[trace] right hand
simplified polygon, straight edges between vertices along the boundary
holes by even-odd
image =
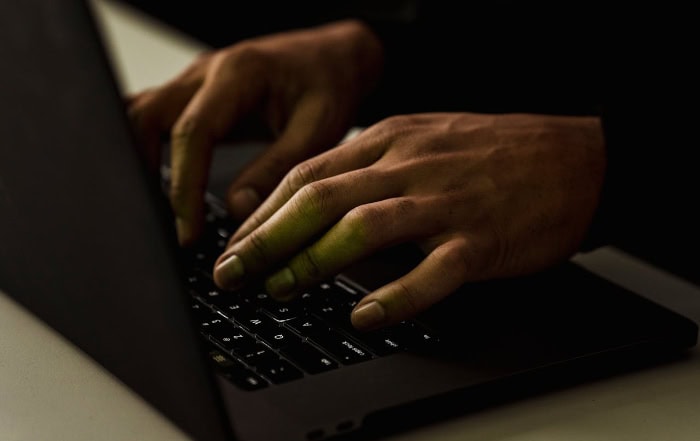
[[[417,243],[426,255],[412,270],[367,295],[356,305],[350,320],[357,329],[369,330],[407,320],[449,295],[464,283],[522,275],[538,271],[570,258],[582,244],[598,206],[606,168],[606,149],[599,117],[519,114],[436,113],[393,116],[371,126],[352,139],[295,167],[265,202],[234,233],[225,252],[216,260],[214,282],[223,289],[236,289],[253,281],[264,280],[265,292],[279,300],[288,300],[382,249],[405,242]]]
[[[275,137],[266,151],[241,172],[230,185],[227,200],[232,217],[242,221],[256,209],[294,165],[338,143],[353,124],[356,111],[362,98],[368,94],[380,75],[383,57],[381,43],[369,28],[356,20],[345,20],[305,30],[284,32],[245,40],[225,48],[202,56],[175,78],[159,87],[143,91],[129,98],[129,115],[148,161],[156,170],[160,164],[161,138],[164,133],[170,133],[171,177],[170,199],[175,214],[179,242],[185,246],[194,242],[201,232],[206,188],[214,143],[251,122],[262,123]]]

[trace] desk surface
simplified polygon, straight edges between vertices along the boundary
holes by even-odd
[[[0,292],[0,439],[4,441],[110,441],[114,440],[187,441],[187,437],[112,376],[60,336]],[[442,441],[471,439],[485,441],[602,441],[697,441],[700,436],[700,349],[695,349],[688,360],[586,384],[502,406],[390,438],[391,441]],[[123,89],[131,92],[158,85],[180,71],[205,47],[127,8],[101,0],[94,0]],[[574,259],[596,272],[700,322],[700,289],[614,249],[605,248]]]

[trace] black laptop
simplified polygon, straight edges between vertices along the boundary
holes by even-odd
[[[468,285],[417,318],[374,333],[356,333],[349,324],[348,313],[364,293],[412,267],[420,256],[410,245],[389,249],[320,284],[291,303],[279,304],[255,286],[239,292],[221,292],[211,283],[211,265],[236,226],[228,218],[214,191],[208,195],[207,233],[195,250],[181,250],[177,244],[170,209],[162,189],[168,175],[155,176],[142,164],[133,143],[122,100],[88,4],[78,0],[26,0],[0,3],[0,265],[0,288],[77,345],[198,441],[302,441],[342,438],[368,439],[426,422],[610,374],[614,374],[680,356],[696,343],[697,327],[693,322],[570,263],[531,276]]]

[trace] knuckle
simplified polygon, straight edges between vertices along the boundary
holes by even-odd
[[[397,135],[413,135],[426,128],[432,127],[435,123],[434,121],[435,116],[428,113],[416,113],[414,114],[407,114],[390,116],[381,121],[380,124],[389,132],[394,133]]]
[[[224,69],[228,70],[233,69],[239,70],[243,69],[250,72],[261,72],[265,71],[268,58],[265,51],[258,47],[250,41],[244,41],[228,49],[216,53],[211,62],[215,66],[215,70]]]
[[[397,217],[401,218],[405,218],[411,213],[416,211],[419,207],[419,201],[412,197],[402,197],[396,201],[396,205],[395,208]]]
[[[372,205],[361,205],[350,210],[343,218],[342,222],[349,231],[347,234],[352,238],[353,242],[366,246],[374,245],[383,240],[386,240],[391,233],[391,215],[385,208]]]
[[[465,240],[462,239],[458,240],[454,240],[451,246],[438,248],[435,252],[438,253],[438,260],[442,263],[439,267],[441,271],[446,272],[445,277],[448,277],[448,273],[452,274],[451,278],[456,274],[460,275],[460,278],[466,278],[471,274],[479,274],[486,270],[485,260],[483,255],[477,255],[478,251]]]
[[[408,132],[414,129],[416,125],[420,122],[420,116],[416,115],[394,115],[386,118],[380,122],[382,128],[385,132],[398,135]]]
[[[415,136],[414,116],[399,115],[397,116],[391,116],[384,119],[377,123],[373,128],[376,132],[376,139],[386,146],[391,146],[399,140]]]
[[[403,126],[405,121],[405,116],[395,115],[394,116],[390,116],[382,120],[378,123],[382,128],[387,129],[395,129]]]
[[[346,222],[351,229],[363,231],[370,230],[375,230],[382,224],[382,220],[385,216],[381,209],[368,205],[361,205],[352,209],[345,215],[343,220]]]
[[[316,176],[317,176],[314,165],[308,161],[304,161],[294,166],[288,174],[286,179],[288,188],[292,194],[294,193],[304,186],[316,181]]]
[[[308,212],[312,215],[317,216],[324,212],[334,198],[334,192],[332,186],[325,182],[321,181],[316,181],[302,187],[297,193],[298,197],[293,198],[292,200],[296,201],[297,206],[296,208],[302,212]]]

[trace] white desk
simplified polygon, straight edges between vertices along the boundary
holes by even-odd
[[[0,441],[187,441],[187,437],[130,391],[60,336],[17,305],[6,295],[0,292]],[[409,433],[388,438],[392,441],[446,441],[451,440],[510,441],[699,441],[700,434],[700,350],[694,350],[690,360],[587,384],[503,406]],[[125,91],[135,91],[162,83],[183,68],[203,49],[200,45],[125,8],[102,0],[93,0],[102,20],[114,59]],[[700,289],[612,249],[604,249],[577,258],[580,262],[606,276],[700,322]]]

